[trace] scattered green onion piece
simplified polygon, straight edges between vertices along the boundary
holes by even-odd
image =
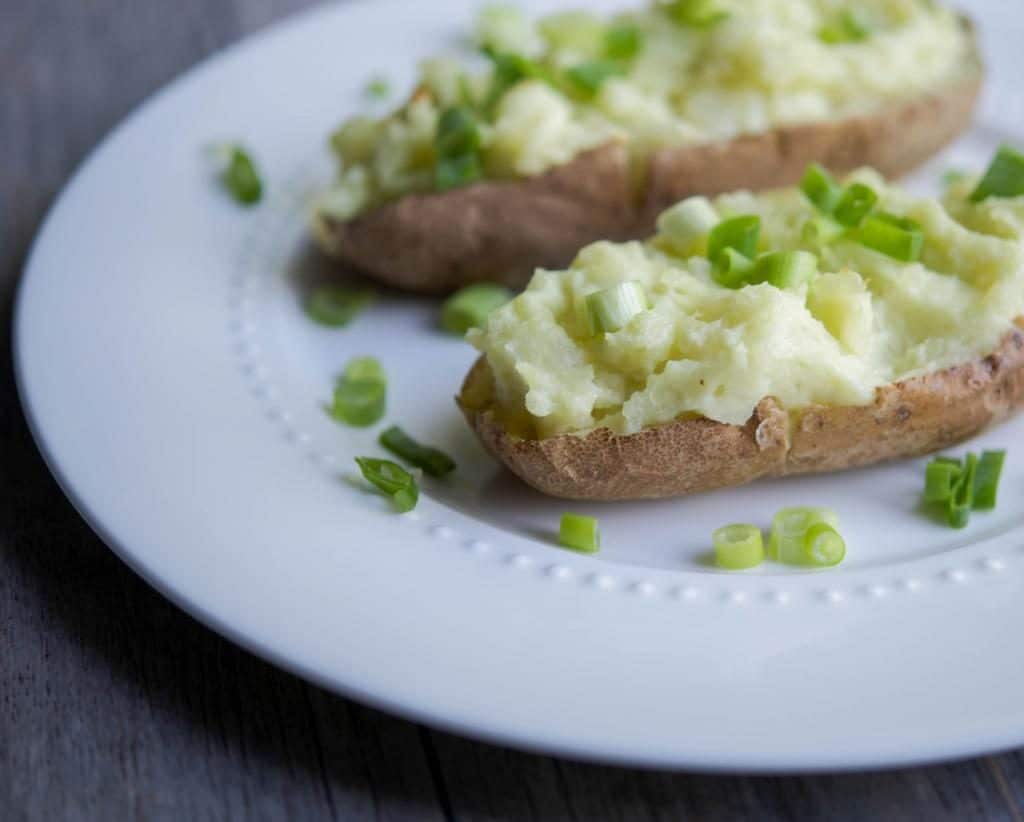
[[[484,106],[486,112],[491,113],[507,91],[525,79],[540,79],[557,88],[557,79],[551,71],[541,64],[522,55],[511,53],[499,53],[486,46],[482,51],[492,62],[494,67],[492,86]]]
[[[818,247],[827,246],[839,239],[845,234],[846,229],[830,217],[822,215],[809,218],[802,228],[802,240],[806,243]]]
[[[825,522],[818,522],[809,527],[804,537],[803,544],[803,564],[819,567],[832,567],[839,564],[846,556],[846,545],[842,537],[833,526]]]
[[[865,246],[902,262],[911,263],[920,259],[924,244],[924,234],[920,225],[909,218],[901,218],[881,211],[866,218],[861,226],[857,236],[860,243]]]
[[[446,300],[442,307],[440,322],[442,329],[453,334],[463,335],[471,328],[483,328],[488,317],[492,312],[506,303],[512,298],[512,293],[507,289],[494,284],[481,283],[468,286],[460,290]]]
[[[359,466],[364,478],[386,495],[390,497],[396,510],[402,514],[415,509],[419,496],[419,490],[415,478],[402,467],[391,461],[358,456],[355,461]]]
[[[983,451],[977,466],[973,492],[973,509],[978,510],[993,510],[996,506],[998,488],[1006,453],[1005,449],[997,451]]]
[[[810,528],[816,524],[824,523],[838,529],[838,518],[834,512],[827,508],[798,507],[782,509],[774,515],[769,539],[768,554],[771,558],[786,564],[801,565],[805,560],[805,538]]]
[[[379,438],[380,444],[389,451],[412,465],[421,469],[428,475],[438,478],[445,476],[456,468],[455,462],[446,454],[434,448],[420,444],[395,425],[382,432]]]
[[[800,188],[804,194],[817,209],[825,214],[831,215],[842,195],[842,188],[827,170],[816,162],[807,167],[800,184]]]
[[[659,215],[657,223],[659,234],[663,236],[673,251],[683,254],[690,253],[700,241],[704,241],[720,221],[720,217],[714,207],[706,197],[696,196],[685,199]]]
[[[955,464],[934,460],[926,466],[925,481],[925,488],[923,497],[925,502],[935,504],[948,503],[952,499],[955,486],[962,472],[959,461]]]
[[[478,156],[474,154],[470,154],[447,158],[440,158],[436,167],[435,182],[437,190],[442,192],[465,186],[477,181],[483,176],[482,165]]]
[[[722,221],[710,232],[708,240],[708,258],[716,264],[727,248],[732,248],[744,256],[751,259],[755,257],[759,240],[761,227],[761,217],[753,215],[735,217]]]
[[[953,465],[959,469],[963,469],[963,460],[957,458],[942,456],[933,458],[932,462],[935,463]]]
[[[339,328],[346,326],[374,300],[374,294],[367,290],[359,290],[337,285],[324,285],[316,288],[310,295],[306,303],[306,313],[313,320],[322,325]]]
[[[865,41],[871,35],[871,26],[855,9],[844,9],[836,22],[825,26],[819,32],[819,39],[828,44],[832,45]]]
[[[623,74],[624,71],[620,64],[609,60],[596,60],[579,64],[567,70],[566,75],[577,91],[589,98],[596,96],[606,81],[614,76]]]
[[[605,35],[605,56],[614,60],[632,60],[642,51],[644,43],[643,34],[637,26],[625,24],[610,28]]]
[[[757,261],[752,279],[756,282],[766,282],[780,289],[794,288],[811,281],[818,274],[818,258],[812,253],[804,251],[791,251],[787,252],[774,252],[761,255]]]
[[[970,202],[980,202],[990,197],[1012,198],[1024,195],[1024,154],[1004,144],[999,149],[984,176],[970,197]]]
[[[597,519],[590,517],[566,513],[561,517],[559,533],[559,544],[563,547],[583,553],[596,553],[600,547],[600,537]]]
[[[371,79],[367,84],[365,92],[368,97],[375,99],[384,99],[390,96],[391,92],[391,85],[387,78],[382,76],[378,76]]]
[[[755,265],[753,260],[731,247],[727,247],[718,257],[712,268],[712,276],[716,283],[726,288],[737,289],[749,284],[754,273]]]
[[[595,334],[615,332],[624,327],[634,316],[647,310],[648,306],[644,290],[641,283],[630,281],[588,295],[585,302],[591,330]]]
[[[755,567],[763,562],[765,555],[762,531],[755,526],[746,524],[735,524],[725,526],[714,531],[712,538],[715,553],[716,563],[719,567],[729,570],[742,570]]]
[[[454,106],[445,110],[440,117],[435,138],[435,148],[438,159],[435,174],[436,188],[440,191],[446,191],[477,181],[482,175],[482,165],[480,159],[481,138],[476,116],[468,106]]]
[[[836,221],[845,227],[857,227],[871,213],[878,201],[878,195],[872,188],[860,183],[853,183],[845,189],[834,209],[833,215]]]
[[[729,13],[721,8],[715,0],[672,0],[672,2],[663,4],[663,8],[672,20],[678,25],[703,29],[712,27],[729,18]]]
[[[970,452],[965,458],[963,470],[955,485],[947,512],[947,521],[950,526],[958,529],[966,527],[974,502],[974,487],[978,461],[977,456]]]
[[[380,363],[371,357],[359,357],[350,361],[336,386],[330,413],[335,420],[355,427],[367,427],[375,424],[383,417],[386,410],[386,377]]]
[[[263,190],[263,184],[254,162],[249,153],[239,146],[232,146],[229,153],[227,165],[221,175],[222,182],[234,199],[242,205],[253,205],[261,201]]]

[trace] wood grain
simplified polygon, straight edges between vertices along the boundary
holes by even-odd
[[[0,6],[0,261],[0,725],[0,820],[439,819],[698,820],[1024,819],[1024,755],[1019,752],[957,764],[889,773],[791,778],[711,777],[630,771],[524,754],[437,733],[342,700],[278,670],[229,644],[170,605],[125,568],[93,535],[60,493],[31,442],[15,396],[9,345],[11,298],[28,246],[48,204],[85,153],[127,112],[153,90],[208,53],[277,17],[312,4],[310,0],[5,0]]]

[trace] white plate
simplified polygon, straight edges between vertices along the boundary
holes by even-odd
[[[323,330],[303,318],[301,284],[324,273],[305,245],[305,211],[309,195],[331,174],[323,138],[342,116],[359,109],[366,76],[379,70],[410,82],[416,58],[455,41],[474,0],[439,3],[376,2],[322,8],[268,32],[191,72],[127,120],[91,157],[52,210],[30,258],[17,309],[16,344],[21,393],[41,447],[68,495],[102,537],[154,586],[216,629],[278,663],[357,699],[449,729],[514,745],[609,761],[704,769],[793,770],[887,765],[970,754],[1024,742],[1024,654],[1017,636],[1024,617],[1024,455],[1012,448],[1001,507],[958,533],[932,524],[914,511],[922,474],[920,460],[829,477],[768,483],[668,503],[571,506],[600,517],[607,549],[596,559],[553,548],[552,533],[566,504],[540,497],[497,469],[469,435],[451,400],[474,352],[434,330],[435,303],[388,296],[347,331]],[[461,468],[451,483],[428,482],[418,511],[402,518],[344,480],[354,455],[378,453],[373,433],[341,429],[321,409],[339,366],[360,352],[379,355],[391,376],[390,420],[455,454]],[[844,567],[827,573],[795,573],[770,565],[752,574],[722,575],[702,562],[712,528],[737,517],[767,524],[774,509],[792,503],[829,505],[840,511],[851,552]],[[215,186],[201,148],[213,140],[239,137],[255,148],[270,184],[269,201],[251,213],[232,205]],[[923,175],[927,181],[948,165],[982,166],[1010,117],[1011,101],[989,96],[977,129]],[[990,47],[1003,81],[1020,72],[1012,42],[1014,10],[986,3]],[[1024,431],[1020,421],[986,435],[971,447],[1017,445]]]

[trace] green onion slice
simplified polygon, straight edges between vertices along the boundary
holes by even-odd
[[[316,288],[310,295],[305,306],[307,315],[314,321],[322,325],[339,328],[346,326],[374,300],[373,292],[363,289],[354,289],[337,285],[324,285]]]
[[[643,48],[644,44],[643,34],[637,26],[625,24],[612,27],[605,33],[605,54],[607,58],[614,60],[631,60],[637,56]]]
[[[780,289],[794,288],[809,282],[818,274],[818,257],[812,253],[804,251],[792,251],[788,252],[774,252],[761,255],[757,261],[752,279],[756,282],[766,282]]]
[[[600,539],[598,523],[597,519],[590,517],[566,513],[561,517],[559,533],[559,544],[563,547],[583,553],[596,553],[600,547]]]
[[[471,154],[445,158],[439,158],[435,174],[435,184],[438,191],[443,192],[468,185],[482,178],[483,174],[482,164],[478,155]]]
[[[825,26],[819,31],[819,39],[826,43],[832,45],[865,41],[870,35],[872,30],[870,23],[854,9],[845,9],[840,14],[836,22]]]
[[[468,286],[460,290],[446,300],[442,307],[440,322],[442,329],[453,334],[463,335],[471,328],[480,328],[485,325],[488,317],[492,312],[506,303],[512,298],[512,291],[494,284],[481,283]]]
[[[765,555],[762,531],[755,526],[747,524],[731,524],[718,529],[712,535],[716,564],[723,569],[732,570],[740,570],[752,568],[762,563]]]
[[[976,472],[973,491],[973,506],[975,510],[990,510],[996,507],[998,487],[1006,454],[1006,450],[984,451],[981,455]]]
[[[817,163],[812,163],[806,170],[800,184],[801,190],[811,203],[820,211],[828,215],[832,214],[842,194],[842,188],[827,170]]]
[[[386,410],[386,398],[387,390],[386,377],[380,363],[372,357],[359,357],[350,361],[335,388],[330,414],[337,421],[356,427],[367,427],[375,424],[383,417]]]
[[[761,218],[755,214],[730,218],[719,223],[710,233],[708,241],[708,258],[716,264],[727,248],[731,248],[750,259],[755,257],[760,236],[761,226]]]
[[[811,527],[820,523],[824,523],[838,530],[839,523],[837,515],[830,508],[796,507],[783,509],[776,513],[773,519],[769,541],[768,554],[771,558],[786,564],[800,565],[805,563],[805,539]]]
[[[861,226],[857,236],[860,243],[865,246],[902,262],[911,263],[920,259],[924,244],[924,234],[921,225],[908,218],[903,218],[883,212],[878,212],[866,218]]]
[[[585,62],[568,69],[566,75],[576,90],[586,97],[591,98],[597,95],[604,83],[613,76],[622,75],[624,71],[620,64],[610,60],[595,60]]]
[[[481,136],[476,116],[467,105],[450,107],[444,111],[439,119],[435,142],[435,148],[438,159],[435,174],[436,188],[441,192],[466,185],[481,178],[483,173],[480,156]]]
[[[717,0],[672,0],[672,2],[663,3],[662,6],[671,19],[678,25],[704,29],[712,27],[729,18],[730,14],[719,6]]]
[[[970,452],[965,458],[963,470],[954,487],[947,511],[947,523],[954,528],[964,528],[968,524],[969,516],[974,504],[974,488],[978,462],[977,456]]]
[[[853,183],[844,190],[834,210],[833,215],[836,221],[846,227],[858,227],[871,212],[879,200],[877,193],[869,187],[860,183]]]
[[[809,218],[802,228],[802,242],[820,248],[829,245],[842,237],[846,231],[844,227],[830,217],[822,215]]]
[[[222,173],[222,181],[226,189],[238,203],[249,206],[257,203],[262,199],[263,187],[261,178],[253,160],[249,153],[239,146],[231,146],[227,165]]]
[[[395,425],[382,432],[379,438],[380,444],[389,451],[412,465],[421,469],[428,475],[438,478],[445,476],[456,468],[456,464],[447,454],[428,446],[424,446],[407,435],[403,430]]]
[[[803,541],[803,559],[805,564],[817,567],[832,567],[839,564],[846,556],[846,545],[842,537],[833,526],[825,522],[818,522],[808,528]]]
[[[732,247],[726,247],[712,267],[712,276],[716,283],[726,288],[737,289],[750,283],[755,270],[755,262]]]
[[[593,334],[609,333],[617,331],[624,327],[634,316],[647,310],[648,306],[644,290],[641,283],[630,281],[588,295],[585,302],[590,326]]]
[[[396,510],[402,514],[415,509],[419,496],[419,489],[415,478],[403,468],[391,461],[358,456],[355,461],[358,464],[364,478],[391,499]]]
[[[952,499],[955,486],[962,472],[960,462],[941,461],[937,459],[930,462],[926,468],[925,479],[924,502],[929,503],[949,503]]]
[[[370,79],[366,86],[366,95],[371,98],[376,99],[385,99],[391,94],[391,85],[387,78],[382,76],[377,76]]]
[[[492,113],[506,92],[523,80],[530,79],[540,79],[557,88],[558,84],[557,79],[551,71],[541,64],[522,55],[513,53],[499,53],[486,46],[482,51],[492,62],[494,67],[492,85],[483,109],[488,113]]]
[[[1012,198],[1024,195],[1024,154],[1004,144],[999,149],[984,176],[970,197],[970,202],[980,202],[990,197]]]

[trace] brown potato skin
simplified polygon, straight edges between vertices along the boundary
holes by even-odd
[[[569,163],[532,178],[505,181],[487,180],[448,192],[406,196],[345,222],[318,215],[313,231],[325,252],[389,285],[413,292],[444,294],[474,282],[489,281],[522,288],[537,268],[560,269],[567,266],[582,247],[599,240],[626,241],[651,235],[659,212],[681,199],[696,194],[712,195],[737,189],[766,190],[796,183],[809,163],[817,160],[839,174],[870,165],[890,177],[902,176],[931,157],[969,126],[984,76],[979,58],[965,65],[962,80],[952,87],[870,113],[834,121],[784,127],[725,141],[662,150],[651,156],[638,194],[626,146],[614,143],[586,152]]]
[[[837,471],[894,459],[924,455],[958,443],[1011,416],[1024,404],[1024,321],[1018,320],[1017,328],[1006,335],[996,350],[983,359],[882,387],[871,405],[840,407],[814,406],[789,413],[772,398],[763,399],[744,426],[724,424],[703,418],[682,419],[629,435],[619,435],[602,428],[581,436],[562,435],[540,440],[517,437],[507,432],[490,409],[494,381],[485,358],[480,358],[471,370],[456,401],[485,448],[524,481],[545,494],[566,499],[607,501],[672,497],[744,484],[761,478]]]

